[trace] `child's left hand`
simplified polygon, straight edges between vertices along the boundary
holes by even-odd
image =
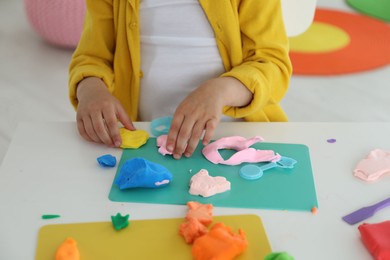
[[[178,106],[174,114],[167,140],[167,150],[173,153],[174,159],[180,159],[182,155],[190,157],[196,148],[204,130],[205,131],[202,143],[206,146],[213,137],[215,129],[220,121],[222,114],[223,106],[245,106],[252,100],[252,94],[241,82],[234,78],[230,77],[221,77],[206,81],[186,97]]]

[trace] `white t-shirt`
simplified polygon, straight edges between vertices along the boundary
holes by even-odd
[[[206,16],[197,0],[141,0],[140,5],[141,62],[141,69],[143,73],[140,88],[139,116],[142,121],[150,121],[158,117],[173,115],[180,102],[194,89],[206,80],[217,77],[225,71],[216,43],[214,33],[208,21]]]

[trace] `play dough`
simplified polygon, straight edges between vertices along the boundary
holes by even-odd
[[[119,129],[120,131],[120,135],[122,139],[121,148],[131,148],[135,149],[140,147],[146,143],[149,138],[149,135],[147,131],[143,130],[129,130],[123,127]]]
[[[206,234],[208,230],[207,226],[211,224],[213,220],[212,216],[212,212],[213,206],[210,204],[203,204],[193,201],[187,202],[188,210],[186,215],[185,220],[179,227],[179,234],[185,239],[186,243],[191,244],[198,238]]]
[[[117,177],[115,180],[115,184],[118,185],[120,190],[131,188],[143,187],[146,188],[155,188],[162,187],[167,185],[171,182],[172,178],[172,174],[168,170],[168,169],[161,165],[141,158],[134,158],[128,160],[123,164]]]
[[[214,177],[210,176],[207,170],[201,169],[198,173],[193,176],[190,181],[190,188],[189,193],[192,195],[199,195],[205,197],[209,197],[214,195],[220,193],[230,190],[231,186],[231,182],[227,181],[225,177],[219,176]]]
[[[41,218],[44,219],[51,219],[60,218],[60,215],[54,214],[44,214],[46,215],[42,215]]]
[[[208,228],[200,222],[199,221],[198,219],[194,218],[189,218],[179,226],[179,234],[183,237],[186,242],[186,243],[191,244],[198,238],[204,235],[208,232]]]
[[[129,223],[128,218],[129,220],[129,216],[128,214],[124,216],[123,216],[119,213],[118,212],[115,216],[111,216],[111,218],[113,226],[116,230],[120,230],[123,229],[128,226]]]
[[[361,235],[361,238],[365,246],[375,259],[380,260],[386,260],[390,259],[390,220],[384,222],[373,224],[369,224],[365,223],[360,225],[358,228]]]
[[[212,213],[213,208],[212,204],[204,204],[194,201],[191,201],[187,202],[188,211],[186,215],[186,219],[190,219],[192,218],[196,219],[201,223],[206,226],[210,225],[211,224],[213,219],[212,218],[213,214]]]
[[[382,176],[390,174],[390,151],[387,151],[379,149],[375,149],[370,152],[367,157],[363,159],[358,163],[353,172],[354,176],[355,176],[365,181],[369,181],[369,182],[378,180]]]
[[[247,139],[243,137],[239,136],[230,136],[221,138],[205,146],[202,151],[203,154],[206,159],[215,164],[238,165],[244,162],[256,163],[257,162],[265,162],[270,161],[275,162],[280,160],[280,155],[271,150],[258,150],[254,148],[250,148],[250,146],[256,143],[263,141],[262,137],[257,136]],[[238,151],[229,158],[230,159],[225,160],[218,151],[218,150],[222,149],[232,149]]]
[[[165,116],[167,117],[163,117],[157,118],[153,120],[152,121],[150,125],[152,134],[156,137],[157,137],[161,135],[166,135],[168,132],[170,128],[173,117],[171,116]]]
[[[103,155],[97,158],[97,160],[100,166],[105,167],[114,167],[116,164],[116,157],[112,156],[114,155],[107,154],[105,155]]]
[[[248,245],[245,234],[243,230],[239,229],[238,234],[233,233],[230,227],[226,226],[222,223],[217,223],[213,225],[209,232],[194,241],[192,249],[192,254],[195,260],[223,259],[225,260],[233,259],[239,255],[244,252]]]
[[[75,240],[71,238],[67,238],[59,247],[56,252],[55,260],[79,260],[80,258],[80,254],[78,249],[77,244]]]
[[[157,137],[156,141],[156,145],[159,147],[158,152],[163,155],[168,155],[166,154],[171,155],[172,153],[173,152],[169,152],[166,148],[167,135],[161,135]]]
[[[265,257],[264,260],[294,260],[294,257],[293,257],[286,252],[274,252],[270,254]]]
[[[180,225],[179,230],[179,234],[184,237],[185,241],[189,244],[193,244],[192,251],[193,260],[208,260],[213,259],[230,260],[241,254],[246,249],[248,244],[245,233],[239,228],[238,235],[231,231],[231,227],[227,226],[223,223],[219,222],[213,225],[209,231],[206,227],[212,223],[212,212],[213,206],[210,204],[203,204],[191,201],[187,203],[189,209],[185,218],[185,222]]]

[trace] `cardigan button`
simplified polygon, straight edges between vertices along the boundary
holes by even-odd
[[[129,23],[129,28],[131,29],[135,29],[137,27],[137,23],[136,22],[133,22]]]

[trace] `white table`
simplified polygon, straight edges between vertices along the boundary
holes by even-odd
[[[121,150],[86,142],[78,134],[74,122],[51,123],[22,123],[18,127],[0,170],[0,259],[34,259],[38,231],[41,226],[56,223],[71,223],[105,221],[110,221],[110,216],[120,212],[130,212],[132,219],[147,219],[184,217],[186,206],[127,203],[116,203],[109,201],[108,194],[117,168],[103,169],[97,167],[96,157],[110,152],[119,159],[121,155]],[[369,205],[390,196],[390,177],[386,177],[375,183],[367,183],[353,177],[352,172],[357,162],[363,158],[370,151],[376,148],[390,150],[390,123],[221,123],[214,138],[238,134],[247,137],[258,135],[264,137],[267,142],[292,143],[304,144],[309,147],[319,203],[318,213],[289,211],[224,208],[214,208],[214,215],[224,215],[254,213],[260,216],[264,224],[273,251],[287,251],[298,260],[345,259],[364,260],[373,259],[361,242],[357,225],[351,226],[341,220],[342,216],[363,206]],[[390,219],[390,208],[381,211],[365,222],[376,223]],[[50,213],[60,214],[61,218],[50,220],[42,220],[41,215]],[[149,130],[149,123],[135,123],[139,129]],[[334,137],[338,142],[331,144],[326,141]]]

